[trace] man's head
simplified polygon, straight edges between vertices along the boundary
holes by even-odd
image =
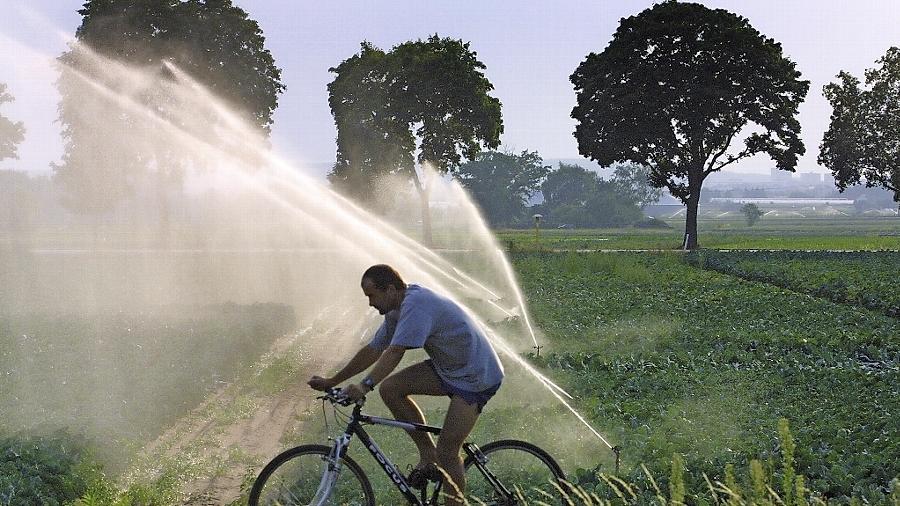
[[[378,264],[367,269],[362,276],[361,286],[365,295],[369,300],[369,305],[377,309],[382,315],[399,308],[405,293],[406,285],[397,271],[388,265]]]

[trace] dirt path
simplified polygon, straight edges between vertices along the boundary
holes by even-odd
[[[205,476],[187,484],[185,492],[187,496],[185,504],[196,505],[217,505],[228,504],[240,497],[242,484],[250,471],[259,469],[250,462],[266,462],[285,448],[281,442],[283,435],[295,430],[299,412],[312,403],[314,395],[309,389],[295,388],[263,400],[253,416],[243,419],[223,428],[200,427],[197,431],[190,433],[187,440],[194,440],[210,436],[214,437],[219,443],[219,448],[214,448],[209,457],[227,465],[211,476]],[[235,453],[244,454],[238,459],[232,458]]]
[[[328,369],[344,351],[334,352],[335,341],[361,330],[314,325],[308,328],[277,340],[251,373],[229,384],[224,384],[203,403],[143,449],[126,481],[146,483],[167,475],[173,475],[182,488],[176,503],[197,506],[230,504],[239,499],[265,463],[287,447],[284,437],[297,435],[304,414],[318,407],[314,392],[303,383],[312,372]],[[346,315],[329,315],[340,319]]]

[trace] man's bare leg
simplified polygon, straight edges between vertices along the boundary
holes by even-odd
[[[438,396],[447,395],[444,391],[440,380],[429,363],[423,362],[408,367],[384,379],[379,386],[379,392],[384,402],[396,419],[416,423],[425,424],[425,418],[417,404],[408,396],[413,395],[425,395]],[[429,433],[421,431],[412,431],[408,433],[416,445],[420,454],[419,466],[429,463],[438,462],[438,456],[436,447]]]
[[[453,396],[451,400],[441,433],[436,447],[438,464],[449,476],[453,483],[444,485],[443,490],[447,497],[446,505],[462,505],[466,485],[465,478],[465,472],[461,455],[461,447],[469,435],[479,416],[477,405],[469,404],[460,396]]]

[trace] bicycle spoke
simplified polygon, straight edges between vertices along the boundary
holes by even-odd
[[[273,506],[302,505],[306,506],[343,505],[368,505],[374,503],[370,486],[367,479],[358,465],[347,459],[332,464],[328,447],[310,446],[295,448],[278,457],[264,469],[251,492],[251,504]]]
[[[470,458],[467,462],[466,477],[467,481],[466,496],[476,504],[480,502],[490,505],[515,504],[566,504],[557,487],[562,475],[554,461],[540,450],[524,443],[508,442],[497,446],[487,445],[482,449],[486,471],[482,471]]]

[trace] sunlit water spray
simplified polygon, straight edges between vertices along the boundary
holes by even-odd
[[[446,252],[431,251],[409,237],[416,225],[415,221],[393,225],[340,196],[268,149],[264,138],[239,115],[186,74],[168,62],[161,68],[135,69],[102,58],[76,45],[79,69],[63,69],[78,86],[85,106],[76,120],[105,134],[105,149],[114,150],[124,146],[144,152],[179,156],[185,175],[177,200],[213,216],[187,238],[176,238],[166,247],[179,250],[200,242],[207,263],[225,262],[220,257],[224,251],[252,254],[254,265],[234,265],[238,271],[226,271],[233,264],[221,263],[228,276],[191,281],[188,300],[257,302],[278,301],[293,306],[302,321],[337,303],[364,310],[358,286],[360,272],[373,263],[392,263],[409,281],[420,282],[453,298],[486,327],[498,352],[536,380],[604,444],[612,447],[566,400],[572,397],[521,358],[525,347],[517,333],[499,329],[491,324],[518,314],[529,346],[540,346],[512,268],[470,200],[457,183],[432,176],[431,194],[444,199],[454,209],[435,219],[436,229],[443,225],[451,238]],[[155,296],[142,293],[135,304],[167,303],[166,294],[184,292],[185,280],[156,278],[133,270],[125,270],[133,286],[118,286],[98,305],[120,305],[123,295],[153,285]],[[130,117],[130,128],[118,132],[101,122],[118,114]],[[162,99],[150,107],[141,100],[149,95]],[[451,259],[453,249],[466,251],[463,258]],[[267,255],[281,251],[293,255],[281,259]],[[152,223],[153,216],[139,216],[137,222]],[[345,344],[359,343],[355,334]],[[412,208],[404,215],[417,215],[418,209]],[[205,204],[215,196],[217,205]]]

